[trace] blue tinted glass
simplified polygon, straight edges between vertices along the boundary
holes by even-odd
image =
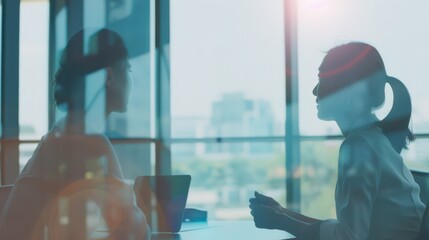
[[[33,143],[35,144],[20,144],[19,147],[19,171],[21,172],[24,167],[31,157],[32,157],[33,153],[37,146],[37,144]]]
[[[335,206],[334,195],[337,176],[338,155],[339,147],[342,141],[336,140],[325,140],[321,141],[301,141],[301,167],[299,172],[299,176],[301,181],[301,211],[306,215],[322,219],[335,218]]]
[[[43,0],[41,1],[22,1],[20,5],[20,41],[19,74],[19,121],[20,131],[19,135],[20,139],[26,139],[37,140],[48,131],[48,85],[49,77],[48,73],[49,67],[49,0]]]
[[[285,106],[284,44],[283,25],[283,1],[238,0],[202,1],[184,0],[186,1],[170,1],[171,21],[171,100],[172,136],[182,138],[207,137],[240,137],[263,136],[279,136],[284,135]]]
[[[120,109],[115,108],[112,112],[108,110],[114,100],[105,85],[108,75],[108,69],[104,67],[85,75],[85,115],[87,128],[97,128],[96,132],[102,132],[110,138],[153,137],[154,129],[153,115],[154,94],[153,82],[151,78],[151,63],[150,28],[150,8],[149,1],[131,0],[122,1],[106,0],[84,0],[83,5],[83,27],[85,31],[83,35],[83,56],[89,56],[96,51],[98,43],[93,40],[94,33],[103,28],[117,32],[127,48],[128,58],[122,61],[123,66],[114,69],[114,79],[120,79],[127,78],[126,95],[123,99],[125,107]],[[57,57],[56,62],[58,62],[65,46],[64,36],[66,27],[67,12],[60,11],[56,18],[57,30]],[[56,120],[61,119],[65,114],[57,110]],[[66,36],[67,40],[72,36]]]
[[[132,143],[114,143],[113,146],[115,151],[117,155],[125,178],[128,183],[133,184],[136,177],[146,175],[155,175],[155,159],[154,152],[155,154],[154,144],[144,143],[146,144]]]
[[[429,139],[423,138],[417,138],[415,141],[410,144],[408,149],[403,150],[401,154],[403,156],[404,160],[409,168],[416,169],[423,171],[429,171],[429,148],[428,150]]]
[[[209,218],[214,219],[251,219],[250,211],[248,208],[248,200],[253,194],[255,190],[273,197],[277,199],[283,206],[286,202],[285,185],[285,179],[286,175],[284,165],[285,154],[283,141],[279,143],[265,142],[237,143],[207,144],[201,143],[179,144],[173,144],[171,149],[172,155],[172,168],[173,174],[188,174],[192,176],[191,187],[189,194],[188,203],[188,207],[196,207],[208,210]]]

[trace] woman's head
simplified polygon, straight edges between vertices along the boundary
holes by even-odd
[[[394,100],[392,109],[386,118],[382,120],[379,124],[396,149],[400,151],[405,145],[407,136],[411,136],[408,128],[411,112],[411,103],[409,94],[404,85],[398,80],[388,76],[382,59],[377,50],[372,46],[368,44],[359,42],[353,42],[338,46],[328,51],[319,68],[319,82],[312,92],[317,97],[318,107],[318,117],[323,120],[347,121],[352,122],[362,116],[371,114],[375,109],[379,108],[384,104],[385,98],[385,86],[387,82],[392,88],[394,95]]]
[[[319,118],[326,120],[335,120],[345,114],[359,115],[370,112],[374,109],[383,105],[385,96],[384,89],[387,77],[383,61],[377,50],[373,47],[364,43],[353,42],[347,44],[341,45],[328,51],[319,68],[319,82],[313,92],[317,97],[319,113]]]
[[[105,90],[105,97],[106,113],[126,111],[131,82],[129,74],[128,52],[124,43],[119,34],[107,29],[102,29],[92,34],[88,39],[86,36],[87,32],[82,30],[73,35],[63,52],[60,63],[60,67],[57,72],[55,78],[55,90],[54,95],[55,101],[58,106],[64,106],[70,111],[85,111],[88,106],[84,103],[90,101],[99,96],[89,96],[85,95],[86,84],[92,84],[84,79],[89,75],[100,70],[105,71],[104,78],[104,86],[100,91]]]

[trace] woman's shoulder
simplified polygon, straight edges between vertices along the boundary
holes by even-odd
[[[383,133],[381,129],[376,126],[371,126],[369,127],[360,129],[360,130],[354,132],[348,136],[347,136],[342,145],[343,147],[343,145],[347,147],[358,147],[356,148],[365,147],[374,147],[380,144],[380,143],[388,141],[388,140]]]
[[[52,143],[50,142],[63,143],[75,143],[81,145],[90,144],[95,147],[106,146],[110,148],[111,144],[109,139],[104,135],[100,133],[88,133],[82,132],[77,129],[83,128],[83,125],[73,124],[66,124],[65,119],[60,119],[44,137],[45,142]]]
[[[380,132],[376,129],[364,129],[360,131],[354,133],[348,136],[343,142],[340,147],[340,151],[339,156],[340,165],[347,166],[354,166],[364,164],[362,165],[368,164],[373,166],[379,164],[379,158],[377,152],[377,148],[376,143],[372,140],[379,137]]]
[[[353,148],[351,149],[358,148],[366,148],[371,146],[371,140],[372,136],[374,133],[372,129],[363,129],[358,131],[357,131],[347,136],[341,145],[341,149],[348,149]]]

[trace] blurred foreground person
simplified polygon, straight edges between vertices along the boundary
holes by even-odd
[[[150,231],[143,213],[136,205],[133,190],[126,184],[116,155],[110,142],[102,133],[104,129],[99,129],[111,112],[126,112],[131,85],[130,68],[127,50],[121,37],[113,31],[102,29],[89,36],[86,30],[79,31],[69,41],[62,55],[60,66],[55,77],[55,90],[54,95],[57,106],[66,111],[66,116],[55,124],[48,134],[43,137],[32,157],[28,162],[15,183],[0,220],[0,238],[12,240],[36,240],[117,239],[125,240],[150,238]],[[94,92],[94,86],[98,86]]]

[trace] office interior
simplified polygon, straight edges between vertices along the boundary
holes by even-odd
[[[320,219],[335,218],[334,194],[337,170],[338,149],[344,138],[334,122],[323,122],[318,119],[316,105],[312,90],[318,81],[318,66],[329,48],[351,41],[368,42],[379,50],[385,62],[388,74],[401,79],[407,87],[412,97],[413,107],[411,127],[417,138],[402,154],[407,166],[421,172],[429,171],[429,128],[427,64],[429,34],[427,9],[429,5],[426,1],[373,0],[117,0],[1,0],[1,100],[1,156],[0,173],[1,185],[12,185],[31,156],[40,140],[65,113],[53,104],[54,77],[59,65],[60,57],[69,38],[81,28],[94,32],[101,28],[113,29],[122,36],[128,48],[133,80],[133,84],[127,112],[111,114],[104,127],[118,157],[126,180],[131,186],[137,176],[148,175],[190,174],[192,179],[187,206],[207,210],[209,219],[224,220],[252,220],[247,202],[256,190],[271,196],[290,208]],[[392,104],[391,90],[386,88],[387,102],[376,113],[381,118],[387,114]],[[96,91],[99,85],[87,81],[87,91]],[[96,103],[94,107],[100,107],[104,103]]]

